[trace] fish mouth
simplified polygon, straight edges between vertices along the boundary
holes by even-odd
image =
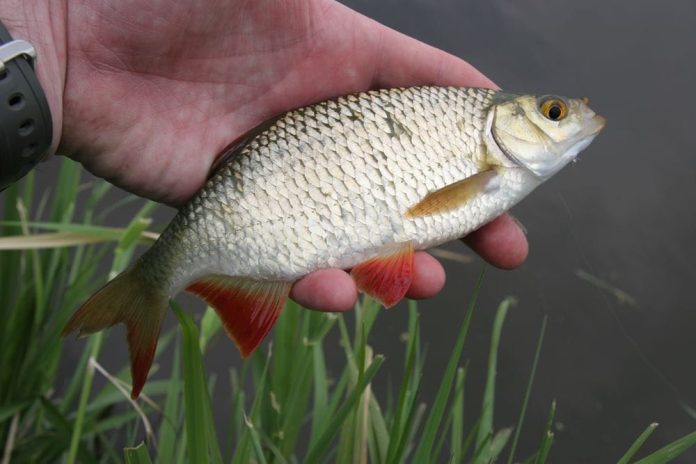
[[[596,114],[591,117],[591,121],[593,122],[592,126],[593,126],[590,130],[589,135],[595,135],[599,133],[606,125],[607,119],[600,115]]]

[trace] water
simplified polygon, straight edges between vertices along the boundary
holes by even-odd
[[[696,406],[696,378],[691,357],[696,350],[696,315],[693,298],[696,216],[693,206],[696,199],[696,113],[692,107],[696,100],[696,4],[692,1],[653,2],[649,1],[494,1],[358,0],[344,3],[389,26],[466,59],[507,90],[589,96],[592,108],[609,119],[608,126],[581,158],[536,191],[513,212],[527,226],[532,255],[522,268],[513,272],[493,271],[488,276],[466,352],[471,362],[467,394],[472,408],[480,396],[494,309],[506,294],[517,295],[519,302],[506,321],[500,355],[496,427],[511,426],[516,422],[542,317],[549,315],[548,329],[520,450],[522,456],[537,446],[552,398],[559,402],[552,461],[568,463],[615,462],[649,422],[661,423],[644,448],[652,450],[696,429],[696,421],[680,403]],[[447,264],[449,283],[437,299],[422,303],[423,339],[429,342],[427,369],[432,379],[439,379],[451,347],[442,341],[452,341],[479,265]],[[406,316],[391,311],[379,321],[385,334],[375,347],[395,359],[401,349],[393,343]],[[584,272],[626,292],[636,301],[632,306],[577,275]],[[427,381],[424,396],[433,397],[439,383]],[[696,462],[696,453],[691,451],[678,462]],[[466,251],[463,246],[452,245],[451,250]]]

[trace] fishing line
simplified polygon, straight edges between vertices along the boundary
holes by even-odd
[[[674,383],[668,377],[648,356],[641,348],[637,340],[629,333],[617,312],[615,306],[609,300],[605,292],[598,292],[605,306],[613,318],[621,334],[629,344],[642,362],[658,377],[677,398],[679,404],[682,408],[686,407],[693,409],[690,403],[685,398]],[[570,223],[572,223],[572,213],[562,193],[557,192],[557,198],[564,207],[567,214],[570,235],[576,245],[577,250],[581,259],[593,275],[599,275],[595,270],[584,252],[584,248]]]

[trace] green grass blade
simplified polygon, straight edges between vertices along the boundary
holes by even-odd
[[[82,169],[80,165],[73,161],[65,161],[61,163],[58,177],[58,181],[53,194],[53,202],[50,208],[51,213],[50,218],[57,221],[65,211],[73,210],[78,193],[80,180]]]
[[[269,368],[273,373],[270,379],[271,387],[271,391],[281,391],[293,382],[293,367],[296,360],[294,355],[298,348],[298,342],[302,344],[302,337],[301,333],[303,329],[302,318],[302,311],[298,305],[289,300],[277,321],[273,331],[273,354]]]
[[[343,369],[339,378],[330,396],[329,400],[329,404],[327,408],[327,413],[328,417],[333,417],[335,413],[339,408],[344,395],[349,388],[349,373],[347,368]]]
[[[248,430],[251,443],[255,456],[255,460],[252,460],[252,462],[257,462],[263,464],[267,463],[260,441],[259,432],[250,421],[246,420],[245,424]]]
[[[663,464],[671,462],[696,444],[696,431],[689,434],[667,445],[646,457],[639,460],[634,464]]]
[[[182,349],[184,365],[184,396],[185,418],[188,457],[190,462],[223,463],[216,435],[214,431],[215,427],[213,420],[212,408],[208,386],[205,377],[199,345],[199,334],[194,322],[175,302],[171,301],[171,306],[182,328]]]
[[[425,403],[421,403],[416,406],[409,422],[406,438],[404,442],[404,449],[402,461],[409,462],[406,461],[406,457],[410,451],[414,448],[417,441],[417,434],[425,416],[427,408]]]
[[[508,464],[512,464],[520,435],[523,425],[532,388],[536,373],[538,362],[540,355],[547,324],[548,316],[545,315],[542,322],[542,325],[538,339],[529,379],[526,389],[520,414],[515,431],[508,459]]]
[[[385,419],[378,402],[374,396],[371,396],[369,406],[369,416],[371,431],[369,435],[371,442],[371,457],[370,462],[377,464],[385,462],[387,453],[387,447],[390,442],[390,438]]]
[[[620,459],[617,464],[628,464],[633,456],[637,453],[647,439],[654,431],[658,426],[659,424],[655,423],[651,423],[641,434],[633,443],[629,449]]]
[[[315,342],[312,347],[313,365],[313,394],[314,392],[312,420],[309,444],[309,448],[313,447],[315,444],[330,417],[328,408],[329,399],[328,372],[327,371],[323,348],[321,342]]]
[[[139,418],[138,412],[132,410],[124,413],[111,415],[104,419],[96,419],[97,416],[91,416],[89,426],[85,431],[83,435],[83,439],[91,439],[96,435],[105,435],[107,432],[112,431],[118,433],[133,427],[135,423]]]
[[[537,464],[545,464],[547,460],[554,438],[554,433],[550,431],[547,431],[539,451],[538,456],[535,462]]]
[[[288,464],[296,461],[288,461],[275,444],[266,434],[260,434],[260,439],[261,437],[263,447],[269,452],[272,457],[273,458],[269,460],[275,464]],[[265,454],[263,459],[266,459]]]
[[[339,437],[335,462],[339,464],[349,464],[360,458],[362,444],[360,432],[361,425],[360,412],[363,399],[369,390],[369,384],[355,403],[353,408],[349,412],[341,427]],[[353,387],[361,383],[364,373],[367,351],[364,327],[364,314],[356,312],[356,336],[352,348],[345,325],[342,331],[342,338],[348,359],[353,361],[347,367],[350,383]]]
[[[39,254],[36,250],[32,250],[30,254],[32,265],[31,267],[32,271],[35,307],[34,310],[34,327],[38,326],[42,320],[42,314],[44,307],[44,283],[42,269],[42,261]],[[26,224],[27,220],[27,212],[22,202],[19,202],[17,206],[22,223],[22,230],[24,235],[29,235],[29,230]]]
[[[244,376],[242,373],[242,381],[236,368],[230,369],[230,384],[232,392],[232,402],[230,412],[229,427],[230,431],[227,438],[225,458],[224,462],[231,462],[233,454],[235,451],[235,446],[238,442],[242,432],[244,418],[245,396],[244,388],[242,388]]]
[[[53,249],[67,247],[75,247],[89,244],[93,244],[106,241],[107,239],[87,235],[64,232],[54,233],[29,234],[4,237],[0,237],[0,251],[15,250],[30,250]]]
[[[26,400],[18,403],[6,405],[0,408],[0,423],[1,423],[13,416],[20,411],[24,409],[28,406],[33,403],[33,400]]]
[[[305,343],[306,345],[310,346],[323,340],[334,325],[338,317],[336,314],[313,311],[308,313],[306,316],[309,322],[307,330],[307,337]]]
[[[355,374],[357,371],[357,362],[355,356],[348,329],[344,318],[340,317],[338,321],[341,345],[344,351],[348,365],[347,367],[351,369],[345,369],[345,372]]]
[[[124,450],[125,464],[151,464],[152,462],[145,444],[141,442],[137,447],[133,448],[125,448]]]
[[[486,448],[482,448],[483,442],[489,440],[493,433],[493,421],[495,394],[495,384],[497,372],[497,357],[503,323],[510,306],[515,303],[513,298],[508,297],[499,305],[494,322],[491,340],[486,384],[482,403],[481,420],[475,445],[476,450],[484,449],[474,463],[487,463],[491,460],[490,447]]]
[[[409,305],[408,342],[406,349],[405,364],[395,414],[389,436],[389,443],[386,456],[386,461],[390,463],[399,461],[405,447],[407,431],[407,425],[406,418],[410,416],[415,410],[416,392],[418,391],[420,380],[420,373],[414,372],[417,365],[417,345],[419,340],[418,333],[418,314],[415,303]]]
[[[452,408],[448,408],[448,412],[446,417],[441,428],[443,432],[439,434],[439,436],[434,446],[433,451],[431,454],[432,459],[431,462],[436,463],[440,461],[440,455],[444,447],[445,442],[448,436],[447,430],[451,430],[454,414]],[[451,452],[447,455],[452,456]],[[454,395],[456,395],[456,391],[455,389]]]
[[[465,374],[466,370],[458,367],[453,396],[454,400],[448,412],[443,428],[443,432],[450,430],[451,444],[450,442],[451,449],[449,453],[450,458],[450,462],[454,462],[455,458],[455,454],[461,454],[461,450],[455,453],[456,448],[461,448],[463,436],[463,398]],[[441,433],[437,441],[433,454],[432,454],[434,462],[436,462],[441,453],[448,435],[447,433]],[[460,416],[457,420],[462,423],[455,426],[455,416]]]
[[[355,410],[355,414],[354,437],[355,435],[353,454],[353,462],[358,463],[367,463],[368,456],[369,440],[368,436],[370,429],[369,419],[370,405],[370,400],[373,396],[371,386],[369,383],[356,405]],[[371,364],[373,356],[373,351],[370,346],[366,345],[363,350],[365,354],[364,359],[361,363],[360,374],[364,376],[364,370],[365,364]],[[368,331],[363,331],[365,337]],[[362,343],[366,343],[365,338]]]
[[[407,404],[405,412],[405,420],[401,434],[397,441],[394,437],[390,437],[390,445],[392,440],[395,440],[397,444],[394,452],[392,456],[387,455],[387,463],[398,463],[403,461],[412,444],[412,440],[420,423],[425,411],[425,404],[418,404],[416,400],[420,391],[420,382],[413,393],[413,400]]]
[[[293,382],[286,388],[283,397],[282,411],[283,415],[281,422],[280,432],[283,436],[281,450],[284,455],[290,455],[296,446],[297,440],[300,434],[304,418],[306,414],[307,405],[311,391],[313,377],[311,372],[313,363],[311,351],[305,345],[297,350],[295,369],[294,369],[296,376]]]
[[[244,428],[238,445],[235,452],[233,463],[245,464],[250,461],[250,454],[253,450],[254,443],[252,433],[255,432],[254,424],[260,424],[266,398],[270,396],[267,383],[267,380],[273,356],[271,346],[267,355],[258,349],[252,356],[250,360],[252,363],[256,363],[256,370],[259,371],[255,381],[256,389],[254,400],[252,404],[251,412],[249,416],[245,415],[242,408],[243,424]]]
[[[179,408],[181,395],[180,373],[181,353],[180,343],[176,343],[174,349],[174,353],[172,361],[172,371],[169,380],[160,428],[158,440],[158,445],[157,462],[161,464],[167,464],[175,462],[176,449],[178,436],[177,431],[180,430],[180,412]]]
[[[474,442],[474,440],[477,435],[480,423],[480,416],[472,426],[463,442],[462,447],[462,456],[466,456],[469,450]]]
[[[543,434],[542,441],[534,461],[535,464],[542,464],[546,462],[554,437],[552,429],[556,413],[556,402],[555,399],[552,403]]]
[[[26,225],[31,228],[46,230],[50,230],[58,233],[84,237],[86,239],[90,239],[102,241],[119,241],[127,229],[122,228],[102,226],[90,224],[84,224],[64,222],[27,221]],[[152,244],[156,239],[158,234],[143,230],[137,238],[141,243]],[[19,220],[2,220],[0,225],[7,226],[19,226],[24,223]],[[145,214],[157,204],[154,203],[147,203],[148,208],[139,215]],[[4,234],[7,236],[16,236],[16,234]]]
[[[201,353],[205,353],[211,339],[221,330],[222,326],[221,320],[217,315],[213,307],[208,306],[205,311],[201,320],[200,327],[200,337],[199,344]]]
[[[3,340],[11,340],[12,333],[17,334],[17,326],[12,324],[12,320],[20,315],[17,310],[21,307],[17,304],[17,296],[22,287],[18,284],[24,276],[19,272],[22,253],[5,251],[0,253],[0,304],[0,316],[5,323],[0,326],[0,334]],[[15,185],[7,189],[0,197],[4,196],[5,200],[3,213],[4,217],[16,222],[20,219],[15,206],[17,201],[17,186]],[[0,360],[6,372],[0,372],[0,398],[4,399],[7,395],[8,380],[4,377],[9,374],[10,361],[15,357],[13,351],[6,346],[0,356]],[[0,236],[5,236],[17,234],[21,234],[21,229],[17,226],[7,226],[0,223]]]
[[[432,461],[434,457],[431,455],[433,446],[438,432],[439,426],[447,404],[463,349],[467,336],[473,313],[485,274],[485,270],[481,272],[473,292],[454,346],[444,375],[437,392],[432,408],[425,425],[419,446],[417,448],[413,458],[415,462],[423,463]]]
[[[84,424],[89,397],[92,387],[95,371],[94,367],[88,363],[85,372],[79,399],[78,408],[75,421],[67,460],[68,464],[73,464],[77,462],[77,458],[80,442],[82,438],[82,429]],[[103,339],[103,333],[100,332],[92,336],[88,342],[86,350],[89,354],[88,358],[96,358],[100,351]]]
[[[69,422],[55,406],[48,400],[42,397],[39,402],[46,413],[45,416],[51,423],[58,434],[58,440],[63,443],[66,444],[70,442],[71,432],[71,427]],[[97,463],[96,459],[92,458],[85,447],[79,443],[76,453],[80,458],[80,463]]]
[[[361,380],[351,392],[344,403],[338,409],[324,431],[315,444],[309,451],[304,462],[310,464],[318,462],[327,451],[331,442],[342,425],[347,416],[353,409],[367,386],[379,369],[384,360],[383,356],[379,355],[374,358],[372,363],[367,369]]]
[[[355,309],[356,319],[359,323],[356,323],[355,344],[357,345],[361,338],[367,340],[381,309],[381,304],[368,295],[363,295],[362,299],[360,299]]]
[[[452,463],[458,463],[463,462],[464,455],[463,452],[464,428],[464,392],[467,370],[466,366],[458,369],[455,384],[455,398],[452,406],[453,418],[451,432],[451,447]]]

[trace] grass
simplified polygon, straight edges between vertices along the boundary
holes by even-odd
[[[99,361],[110,332],[89,337],[69,379],[58,377],[62,350],[61,329],[78,304],[106,280],[97,269],[100,262],[111,261],[111,277],[127,266],[138,244],[151,242],[155,235],[147,231],[152,204],[145,202],[126,228],[103,227],[111,208],[104,201],[110,186],[102,182],[84,189],[80,182],[80,167],[69,161],[64,161],[55,193],[38,195],[31,177],[4,193],[4,215],[0,227],[0,336],[4,343],[0,356],[0,440],[3,449],[0,464],[12,462],[126,463],[326,463],[470,462],[476,464],[499,462],[547,463],[552,445],[556,405],[552,401],[546,426],[539,433],[537,451],[520,457],[518,449],[547,323],[542,325],[516,427],[497,429],[494,424],[497,354],[507,312],[514,300],[504,299],[498,307],[492,331],[485,388],[478,411],[465,413],[466,383],[471,376],[464,358],[466,340],[484,275],[477,281],[435,396],[425,404],[421,394],[425,357],[416,304],[410,301],[401,378],[385,400],[373,390],[373,381],[383,373],[386,362],[394,373],[399,359],[386,360],[369,345],[380,307],[372,300],[364,297],[351,315],[345,316],[307,311],[290,302],[279,320],[270,342],[239,366],[230,368],[228,396],[231,404],[229,411],[217,411],[210,400],[222,383],[206,374],[203,359],[212,338],[224,336],[215,313],[209,307],[198,322],[188,310],[171,303],[179,325],[162,335],[157,356],[172,365],[166,376],[156,372],[146,386],[141,400],[135,404],[128,399],[129,377],[126,366],[117,373],[106,372]],[[696,443],[696,434],[690,434],[647,456],[637,457],[657,424],[650,424],[617,462],[668,463]],[[327,366],[327,347],[339,340],[344,364]],[[215,415],[229,418],[223,431],[216,427]],[[113,339],[113,345],[125,347],[125,341]]]

